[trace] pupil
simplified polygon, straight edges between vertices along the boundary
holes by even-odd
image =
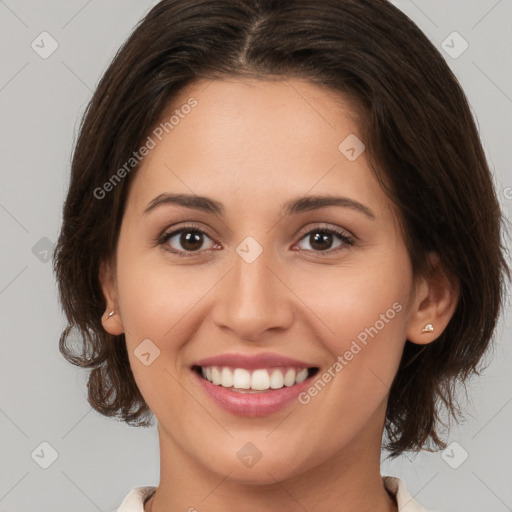
[[[192,250],[197,250],[202,244],[201,234],[196,231],[191,231],[182,233],[180,242],[185,249]],[[199,244],[196,243],[199,242]]]
[[[330,245],[331,241],[332,234],[326,233],[322,235],[323,234],[316,233],[313,237],[314,242],[310,245],[314,248],[320,250],[324,250],[327,248],[325,242],[327,242],[327,245]],[[315,247],[315,244],[318,244],[318,247]]]

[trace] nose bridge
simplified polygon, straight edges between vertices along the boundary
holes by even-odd
[[[277,260],[270,247],[263,248],[253,237],[247,237],[237,247],[232,260],[233,266],[224,283],[216,308],[215,320],[218,325],[230,328],[238,337],[249,339],[258,337],[265,331],[272,328],[285,327],[291,320],[291,309],[287,299],[286,288],[277,276],[279,272],[275,270]]]
[[[271,281],[275,280],[275,275],[268,269],[271,264],[272,256],[269,248],[259,254],[253,254],[256,249],[250,246],[250,242],[240,245],[234,258],[234,265],[232,278],[234,282],[234,295],[238,297],[241,301],[254,300],[254,306],[262,307],[261,305],[270,303],[272,294],[271,292],[274,287]],[[262,304],[258,305],[261,300]]]

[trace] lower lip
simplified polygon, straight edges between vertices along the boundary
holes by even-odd
[[[198,380],[202,388],[217,405],[231,413],[243,416],[263,416],[278,412],[283,409],[309,387],[312,376],[300,383],[289,387],[284,387],[278,390],[262,391],[255,393],[246,393],[233,391],[219,385],[215,385],[206,379],[202,378],[198,373],[192,370],[192,372]]]

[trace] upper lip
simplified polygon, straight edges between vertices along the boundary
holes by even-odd
[[[316,366],[299,360],[285,356],[273,353],[263,353],[250,355],[242,353],[227,353],[196,361],[192,366],[197,366],[206,367],[211,366],[240,368],[251,369],[257,369],[277,367],[287,367],[312,368]]]

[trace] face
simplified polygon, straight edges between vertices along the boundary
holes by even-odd
[[[120,233],[112,282],[102,279],[106,295],[118,314],[105,324],[110,333],[125,333],[131,367],[140,391],[157,419],[161,444],[175,460],[186,460],[200,470],[218,473],[242,482],[261,483],[291,477],[344,458],[361,456],[364,450],[379,450],[387,398],[409,331],[414,329],[417,296],[410,261],[393,207],[372,174],[364,151],[355,111],[340,96],[304,81],[293,79],[277,81],[220,80],[197,82],[182,91],[171,109],[179,111],[169,129],[152,131],[152,146],[132,181]]]

